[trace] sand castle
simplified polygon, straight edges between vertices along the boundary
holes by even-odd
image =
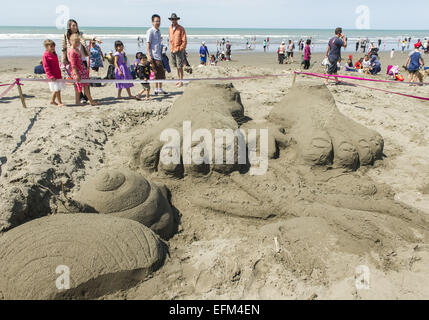
[[[151,273],[161,266],[165,258],[166,250],[157,236],[149,229],[138,223],[131,220],[92,214],[79,214],[75,215],[57,215],[38,219],[20,226],[6,233],[0,240],[0,253],[2,260],[0,267],[0,298],[7,299],[90,299],[119,290],[128,288],[145,279]],[[62,290],[58,280],[61,276],[57,268],[62,266],[67,267],[70,273],[70,290]]]
[[[165,186],[159,186],[146,180],[143,176],[137,174],[129,171],[104,170],[86,181],[82,186],[76,200],[95,209],[99,213],[134,220],[150,228],[164,239],[169,239],[174,233],[175,227],[175,219],[168,198],[167,190]]]

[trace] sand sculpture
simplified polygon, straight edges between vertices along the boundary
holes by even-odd
[[[90,206],[100,213],[118,217],[130,219],[141,223],[150,228],[164,239],[169,239],[174,233],[175,227],[175,218],[173,214],[173,210],[169,202],[166,186],[159,186],[154,183],[147,181],[143,176],[129,171],[104,170],[83,184],[76,198],[80,202]]]
[[[133,165],[138,168],[172,174],[159,163],[159,151],[161,147],[156,136],[162,128],[179,127],[185,119],[209,128],[269,128],[270,161],[268,173],[261,176],[251,176],[243,172],[231,172],[223,177],[214,170],[196,187],[186,181],[182,183],[189,202],[202,209],[244,218],[269,220],[280,219],[278,239],[288,249],[284,260],[295,264],[290,269],[311,273],[316,260],[322,278],[333,260],[332,255],[339,253],[365,255],[374,254],[377,265],[384,268],[396,265],[391,255],[399,247],[428,242],[429,221],[421,212],[394,200],[394,195],[388,186],[377,184],[356,170],[361,166],[371,165],[383,156],[384,141],[379,134],[349,119],[340,113],[329,90],[323,86],[303,86],[292,89],[285,99],[275,106],[265,123],[246,122],[238,92],[233,87],[207,84],[192,84],[173,106],[168,116],[156,127],[161,129],[147,133],[140,144],[135,144]],[[313,222],[321,226],[323,235],[312,240]],[[323,253],[317,258],[311,253]],[[331,239],[328,244],[322,239]],[[303,251],[304,246],[312,249]],[[301,230],[296,233],[289,230]]]
[[[370,165],[383,156],[384,139],[377,133],[349,119],[340,113],[330,92],[325,86],[305,86],[297,87],[289,92],[285,99],[278,104],[269,115],[268,122],[261,124],[246,119],[239,92],[231,85],[193,84],[186,91],[184,95],[177,100],[167,117],[154,129],[146,134],[144,139],[138,142],[134,148],[132,166],[136,168],[142,168],[151,172],[158,171],[175,176],[193,172],[208,173],[214,171],[227,173],[241,169],[237,162],[236,166],[215,165],[209,166],[199,165],[166,167],[160,159],[160,152],[164,144],[159,139],[162,131],[167,128],[175,128],[180,131],[184,121],[189,121],[200,128],[219,129],[258,129],[265,128],[269,129],[268,153],[270,158],[278,157],[279,149],[289,148],[292,144],[302,160],[311,165],[332,165],[343,168],[356,169],[360,166]]]
[[[86,299],[95,298],[119,290],[128,288],[143,280],[151,273],[161,266],[164,260],[166,251],[160,240],[152,231],[141,224],[131,220],[100,215],[90,214],[78,214],[74,215],[57,215],[38,219],[20,226],[4,234],[0,239],[0,255],[2,259],[0,266],[0,297],[4,299]],[[70,279],[70,290],[64,290],[66,272],[64,267],[68,267]]]
[[[298,86],[291,90],[285,98],[274,108],[269,116],[269,121],[283,127],[296,143],[300,156],[308,163],[312,165],[333,165],[352,169],[356,169],[361,165],[372,165],[374,161],[382,158],[384,145],[383,138],[377,133],[351,120],[339,112],[332,95],[325,85],[319,86]]]
[[[160,141],[161,132],[165,129],[177,129],[183,135],[182,129],[184,121],[191,121],[193,125],[198,126],[194,129],[204,128],[211,129],[230,129],[235,130],[239,128],[239,124],[245,122],[244,111],[239,92],[230,84],[226,85],[222,84],[192,84],[186,89],[185,94],[177,99],[169,113],[157,126],[145,134],[143,139],[138,140],[135,144],[133,153],[132,166],[134,169],[141,168],[150,172],[159,171],[171,176],[181,177],[185,174],[193,175],[206,174],[214,170],[224,173],[228,173],[235,170],[239,170],[238,164],[234,165],[182,165],[170,165],[166,166],[160,159],[160,153],[164,144]]]

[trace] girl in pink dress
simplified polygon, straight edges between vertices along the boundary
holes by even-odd
[[[91,105],[94,106],[98,104],[93,100],[91,95],[90,90],[89,84],[85,83],[86,84],[80,83],[81,80],[85,80],[89,79],[88,71],[82,61],[81,54],[79,48],[81,44],[79,34],[73,34],[70,39],[72,47],[68,52],[68,59],[70,63],[70,67],[72,75],[73,80],[78,81],[75,84],[75,96],[77,105],[81,105],[80,100],[80,94],[83,90]]]

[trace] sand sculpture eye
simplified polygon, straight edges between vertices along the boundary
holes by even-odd
[[[127,171],[104,170],[95,176],[87,180],[82,186],[76,198],[80,202],[94,208],[96,212],[109,215],[133,220],[141,223],[150,228],[164,239],[168,239],[174,234],[175,226],[175,221],[172,208],[166,194],[161,190],[160,186],[146,180],[143,176]]]

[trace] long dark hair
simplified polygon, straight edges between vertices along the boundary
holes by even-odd
[[[115,49],[116,51],[119,46],[124,46],[123,42],[119,40],[117,41],[115,41],[114,45],[115,47]],[[127,63],[127,59],[128,59],[126,54],[125,52],[123,53],[125,62]]]
[[[71,26],[74,22],[76,24],[77,28],[77,34],[81,34],[80,33],[77,21],[73,19],[69,19],[71,20],[68,20],[67,25],[67,36],[68,40],[69,40],[72,34]]]

